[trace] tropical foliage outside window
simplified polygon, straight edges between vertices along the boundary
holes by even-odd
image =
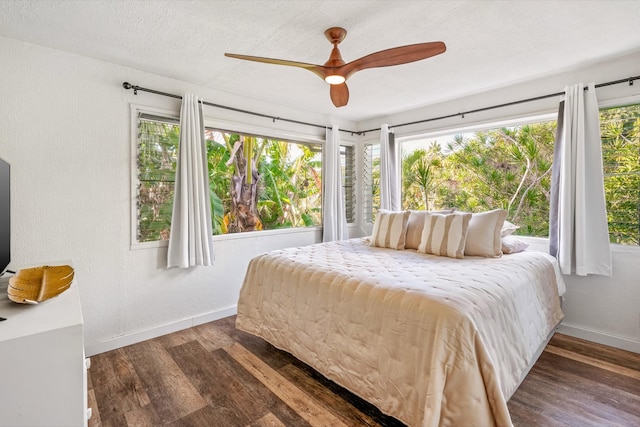
[[[517,234],[533,236],[548,236],[550,181],[556,123],[552,121],[479,131],[474,133],[450,135],[426,141],[403,143],[402,165],[403,209],[436,209],[453,207],[459,210],[475,212],[489,209],[502,208],[508,211],[508,219],[521,226]],[[609,228],[611,242],[638,246],[640,235],[640,104],[601,110],[601,124],[603,159]]]
[[[205,132],[207,146],[212,217],[214,234],[221,234],[284,228],[321,225],[321,144],[293,142],[207,128]],[[169,239],[179,135],[179,124],[175,120],[141,114],[139,118],[138,141],[138,174],[139,184],[137,193],[138,221],[137,242],[144,242]]]
[[[502,208],[509,212],[509,220],[521,226],[518,233],[533,236],[548,236],[549,193],[555,131],[555,122],[530,124],[516,127],[486,130],[468,134],[451,135],[430,141],[426,147],[408,151],[408,143],[403,144],[403,206],[407,209],[437,209],[453,207],[459,210],[473,212]]]

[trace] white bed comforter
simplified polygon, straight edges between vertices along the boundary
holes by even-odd
[[[412,250],[394,250],[369,247],[365,238],[275,251],[258,256],[250,262],[238,303],[237,327],[263,338],[275,346],[289,352],[321,373],[391,415],[411,426],[512,426],[506,403],[521,381],[540,346],[563,317],[559,302],[564,286],[551,257],[541,252],[528,251],[496,258],[469,257],[461,260],[422,254]]]

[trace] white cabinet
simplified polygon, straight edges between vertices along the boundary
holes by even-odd
[[[66,427],[87,425],[87,380],[84,353],[83,320],[78,291],[75,281],[70,288],[58,296],[35,305],[15,304],[8,299],[6,291],[8,278],[0,279],[0,316],[7,319],[0,322],[0,426],[44,426],[48,427],[61,426]]]

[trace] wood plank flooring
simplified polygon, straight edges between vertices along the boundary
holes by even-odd
[[[278,350],[263,340],[235,329],[234,316],[94,356],[89,373],[89,405],[94,413],[88,427],[161,426],[209,427],[356,426],[405,426],[401,422],[385,415],[372,406],[322,376],[287,353]],[[579,427],[640,426],[640,355],[556,334],[521,386],[509,402],[509,408],[515,427],[537,427],[572,426]]]

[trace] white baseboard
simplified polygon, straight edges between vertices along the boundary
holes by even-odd
[[[585,328],[563,323],[559,327],[558,332],[578,338],[617,348],[638,353],[640,353],[640,341],[633,340],[628,338],[620,337],[604,333],[605,332],[590,330]]]
[[[237,314],[237,307],[236,305],[207,313],[194,317],[148,329],[90,344],[85,346],[85,352],[87,357],[102,353],[154,338],[174,332],[233,315]]]

